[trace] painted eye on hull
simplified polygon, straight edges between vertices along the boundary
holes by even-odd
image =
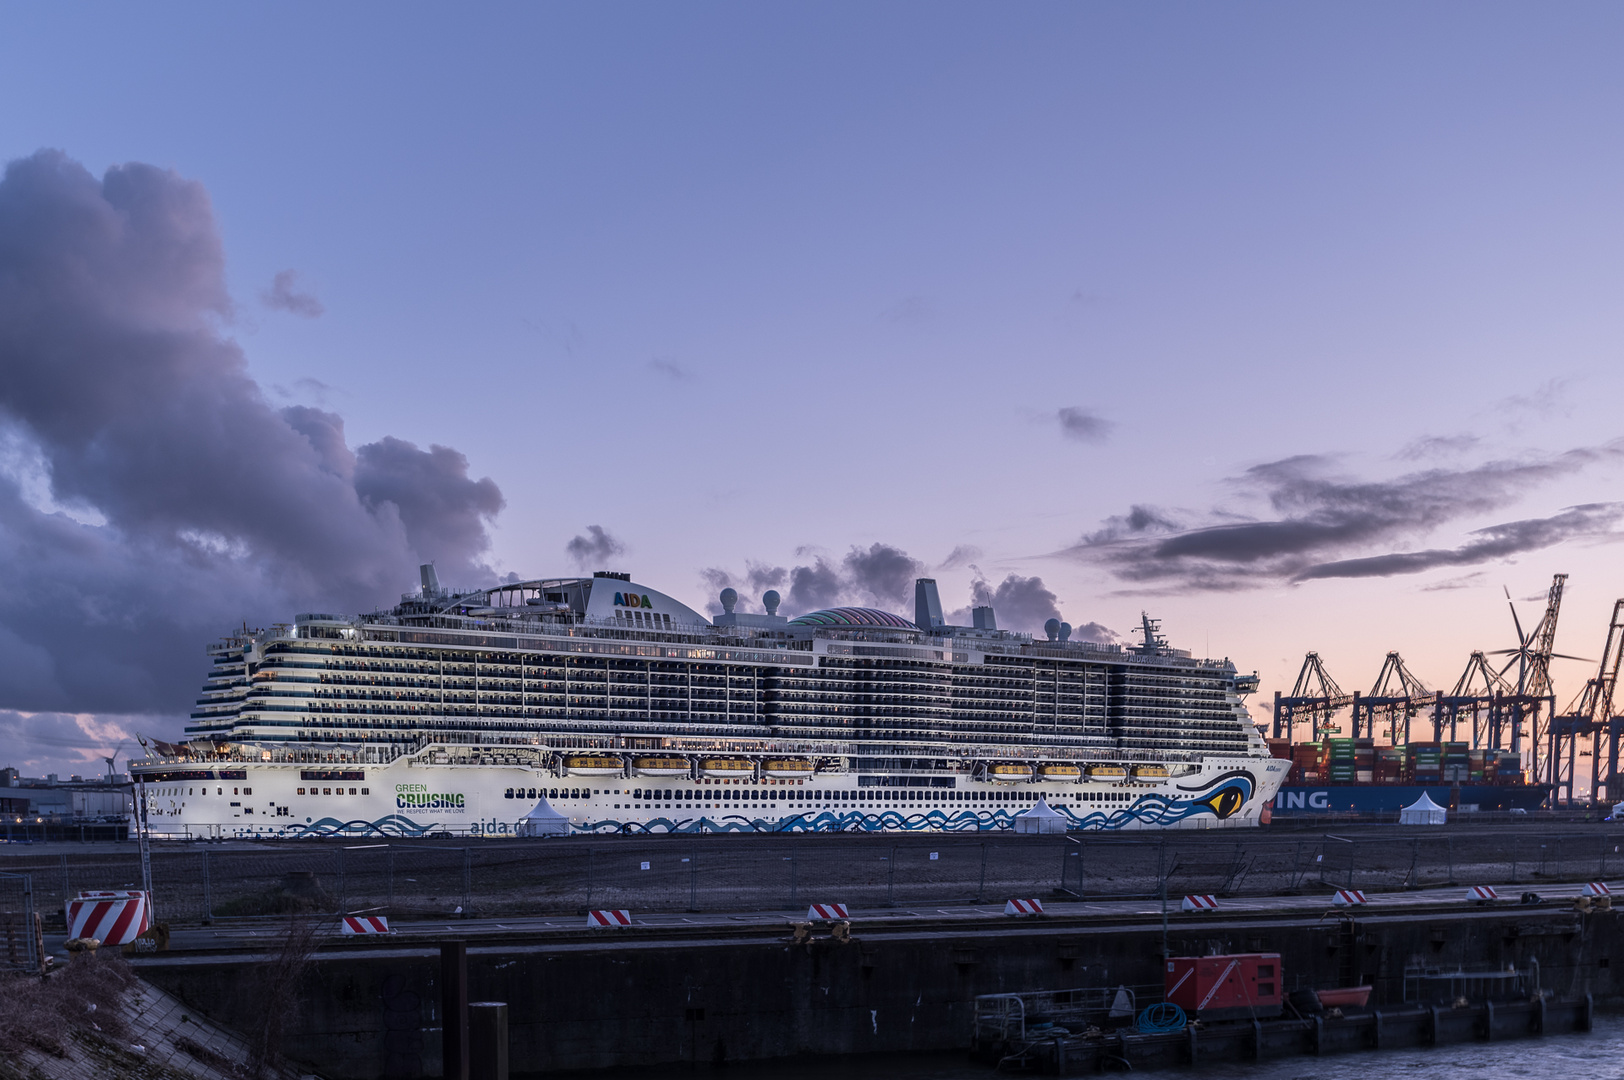
[[[1213,793],[1199,803],[1209,808],[1220,819],[1225,819],[1237,812],[1245,802],[1245,792],[1238,786],[1226,786]]]

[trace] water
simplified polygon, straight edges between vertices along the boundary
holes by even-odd
[[[1198,1070],[1180,1069],[1136,1071],[1133,1075],[1164,1080],[1434,1080],[1476,1080],[1487,1075],[1499,1080],[1617,1080],[1624,1075],[1624,1017],[1596,1017],[1593,1033],[1557,1035],[1490,1044],[1468,1043],[1433,1049],[1396,1050],[1322,1057],[1289,1057],[1260,1064],[1204,1065]],[[968,1061],[964,1054],[879,1055],[804,1059],[785,1062],[667,1067],[635,1070],[640,1080],[690,1080],[702,1075],[711,1080],[992,1080],[1031,1074],[1002,1073]],[[605,1080],[611,1074],[571,1074]],[[552,1074],[550,1080],[566,1080],[561,1074]]]

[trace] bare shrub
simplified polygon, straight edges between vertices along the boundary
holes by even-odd
[[[95,1032],[114,1040],[128,1034],[121,1006],[127,992],[136,980],[127,963],[114,952],[78,953],[65,968],[45,976],[21,975],[0,976],[0,1054],[14,1054],[28,1048],[61,1057],[74,1034]]]
[[[283,1048],[285,1033],[300,1004],[299,984],[320,941],[322,924],[315,919],[290,918],[281,949],[260,965],[254,976],[259,982],[261,1009],[258,1022],[248,1031],[250,1076],[258,1077],[280,1070],[285,1061]]]

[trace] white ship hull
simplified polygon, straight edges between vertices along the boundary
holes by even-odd
[[[853,773],[826,772],[807,779],[731,779],[560,775],[551,770],[518,765],[436,764],[427,752],[382,765],[332,767],[290,763],[222,762],[215,768],[149,770],[141,784],[150,834],[161,837],[270,838],[449,835],[498,838],[517,834],[519,823],[544,797],[577,834],[859,831],[966,831],[1011,829],[1015,818],[1043,798],[1076,830],[1193,829],[1260,825],[1290,763],[1268,757],[1212,756],[1191,764],[1183,774],[1159,780],[998,782],[965,776],[884,777],[886,786],[867,786]]]

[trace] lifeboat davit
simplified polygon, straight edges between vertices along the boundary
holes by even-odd
[[[1164,765],[1140,765],[1133,767],[1132,774],[1135,779],[1150,780],[1158,780],[1167,779],[1170,774],[1168,768]]]
[[[1046,780],[1067,781],[1076,781],[1082,776],[1082,770],[1080,766],[1067,764],[1047,764],[1039,767],[1038,772],[1041,778]]]
[[[1086,774],[1091,779],[1097,780],[1118,781],[1127,778],[1127,769],[1117,765],[1096,765],[1087,767]]]
[[[565,772],[573,775],[594,776],[606,776],[619,775],[623,769],[623,764],[619,758],[601,756],[571,756],[564,759]]]
[[[989,780],[1011,782],[1030,780],[1034,774],[1032,766],[1022,763],[1005,763],[992,765],[989,771]]]
[[[764,767],[765,774],[770,777],[788,779],[799,779],[811,777],[816,772],[811,762],[798,759],[767,760]]]
[[[633,769],[640,776],[685,776],[690,772],[688,760],[681,758],[653,757],[634,758]]]
[[[735,779],[754,777],[755,763],[746,759],[735,759],[715,758],[702,761],[700,770],[704,776],[712,778]]]

